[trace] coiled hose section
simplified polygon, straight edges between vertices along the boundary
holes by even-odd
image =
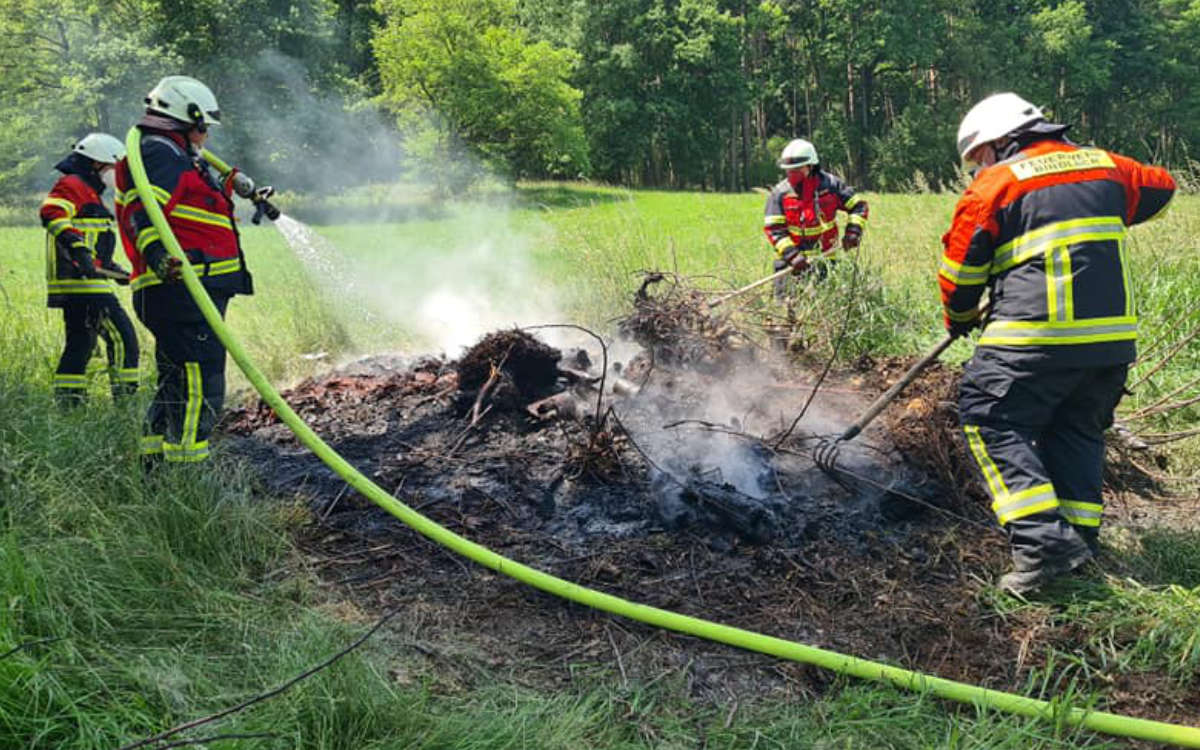
[[[133,126],[126,137],[129,166],[140,199],[170,254],[182,262],[183,282],[206,319],[241,370],[261,396],[302,443],[358,492],[421,534],[471,560],[548,593],[593,608],[655,626],[789,660],[811,664],[838,673],[891,684],[909,690],[1016,715],[1064,723],[1102,733],[1200,749],[1200,728],[1178,725],[1067,706],[945,679],[850,656],[633,602],[572,583],[507,558],[450,531],[408,507],[357,470],[323,441],[290,407],[259,370],[222,319],[178,243],[154,195],[141,158],[141,131]],[[225,163],[205,151],[206,158],[221,171],[229,171]]]

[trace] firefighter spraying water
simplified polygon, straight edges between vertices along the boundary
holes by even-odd
[[[215,95],[204,83],[187,76],[167,76],[145,96],[146,112],[127,138],[130,154],[116,165],[116,206],[121,238],[132,267],[133,306],[139,318],[155,337],[158,385],[143,431],[142,454],[148,468],[162,459],[175,463],[201,462],[209,457],[209,438],[224,403],[226,350],[181,282],[182,261],[169,253],[143,202],[152,200],[161,204],[168,226],[222,316],[232,296],[253,293],[253,284],[233,218],[233,194],[248,199],[256,206],[255,220],[278,217],[278,210],[268,202],[274,188],[255,185],[253,180],[204,149],[210,128],[220,124],[221,114]]]

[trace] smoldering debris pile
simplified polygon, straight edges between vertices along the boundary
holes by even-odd
[[[482,393],[499,407],[510,407],[550,394],[559,377],[558,364],[563,357],[560,351],[540,341],[528,333],[515,329],[489,333],[467,351],[454,365],[460,390],[465,395],[470,396]]]
[[[560,351],[526,330],[508,329],[487,334],[455,361],[428,357],[415,360],[371,358],[299,385],[284,397],[340,454],[403,499],[455,527],[498,503],[521,517],[523,524],[581,544],[596,536],[641,536],[660,531],[699,533],[721,548],[744,543],[796,546],[817,536],[855,542],[864,530],[877,530],[912,512],[896,513],[887,483],[855,484],[822,472],[802,450],[780,451],[766,437],[807,406],[807,391],[777,387],[796,373],[778,372],[771,376],[748,338],[728,320],[711,315],[703,296],[676,280],[650,292],[665,277],[650,273],[636,295],[632,311],[618,327],[643,349],[629,362],[609,362],[608,352]],[[264,403],[230,414],[225,431],[241,437],[241,450],[259,464],[270,489],[304,495],[322,519],[351,523],[392,524],[364,502],[355,502],[336,475],[304,451]],[[870,476],[902,476],[905,487],[919,486],[899,455],[850,447],[843,458]],[[786,445],[803,446],[803,428]],[[939,490],[926,482],[926,495]]]
[[[687,367],[710,373],[724,370],[735,363],[749,361],[754,355],[749,338],[727,319],[712,313],[703,294],[690,288],[679,280],[668,281],[663,273],[648,273],[634,299],[634,311],[619,322],[620,334],[642,346],[655,363],[671,366]],[[651,288],[664,283],[666,287],[651,295]]]

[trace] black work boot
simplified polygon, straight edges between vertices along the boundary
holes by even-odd
[[[1075,530],[1083,539],[1094,557],[1100,555],[1099,531],[1099,527],[1075,526]]]
[[[1024,570],[1015,570],[1002,576],[997,583],[999,589],[1018,595],[1024,595],[1036,592],[1053,580],[1082,566],[1092,558],[1092,552],[1086,550],[1069,558],[1057,558],[1045,561],[1035,568]]]
[[[1014,570],[1000,578],[997,585],[1003,590],[1020,595],[1028,594],[1040,589],[1048,582],[1080,567],[1094,556],[1087,541],[1075,528],[1058,518],[1049,518],[1040,515],[1011,522],[1006,526],[1012,546]]]

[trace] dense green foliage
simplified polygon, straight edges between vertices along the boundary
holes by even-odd
[[[737,190],[774,181],[773,160],[788,137],[814,139],[825,163],[862,188],[891,190],[952,185],[958,177],[952,136],[970,104],[994,90],[1015,90],[1075,126],[1073,137],[1184,170],[1192,169],[1190,146],[1200,140],[1200,0],[917,0],[879,4],[854,0],[487,0],[482,2],[415,0],[199,0],[187,4],[159,0],[1,0],[0,22],[0,188],[10,193],[41,188],[47,167],[76,137],[94,128],[121,134],[139,113],[142,95],[164,74],[188,72],[212,85],[228,117],[213,145],[245,168],[297,191],[392,179],[405,174],[458,183],[480,160],[505,177],[589,177],[625,185]]]

